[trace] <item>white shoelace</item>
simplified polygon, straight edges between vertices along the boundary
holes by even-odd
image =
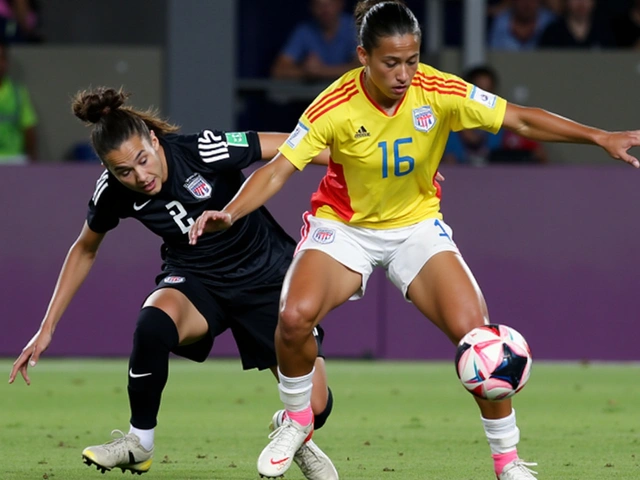
[[[110,451],[111,453],[123,458],[124,460],[128,459],[128,454],[129,450],[126,444],[127,439],[125,433],[118,429],[114,429],[111,433],[113,440],[101,446],[106,450]]]
[[[524,479],[530,479],[533,474],[537,475],[539,473],[527,467],[537,466],[539,464],[532,462],[525,462],[519,459],[514,462],[516,466],[508,472],[510,473],[513,471],[526,476],[521,477]]]
[[[323,465],[320,459],[316,453],[313,448],[309,447],[309,445],[304,444],[296,453],[297,460],[303,460],[299,465],[303,473],[306,474],[317,473],[323,469]]]
[[[273,440],[270,450],[274,451],[282,455],[286,455],[290,449],[290,446],[296,435],[296,427],[291,423],[285,423],[269,434],[268,438]]]

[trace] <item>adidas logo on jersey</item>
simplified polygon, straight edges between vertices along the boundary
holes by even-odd
[[[370,137],[370,134],[363,125],[357,131],[355,134],[355,137],[356,139],[366,137]]]

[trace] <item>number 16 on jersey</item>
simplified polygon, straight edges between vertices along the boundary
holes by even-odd
[[[394,176],[398,177],[406,175],[412,172],[415,166],[415,161],[413,157],[407,155],[403,156],[400,152],[400,146],[404,144],[408,144],[412,143],[412,138],[410,137],[396,139],[393,143],[392,152],[393,174]],[[388,178],[389,174],[389,147],[387,141],[378,142],[378,146],[382,151],[382,178]]]

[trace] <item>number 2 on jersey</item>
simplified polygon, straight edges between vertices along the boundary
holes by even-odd
[[[188,214],[188,213],[180,202],[176,201],[172,201],[166,205],[166,207],[183,234],[187,234],[189,231],[191,226],[196,222],[191,218],[187,218],[185,223],[184,219]]]
[[[413,157],[407,155],[403,156],[400,153],[400,145],[412,143],[412,138],[410,137],[396,139],[393,144],[393,162],[394,166],[393,173],[397,177],[406,175],[413,171],[415,165],[415,161]],[[389,158],[387,141],[378,142],[378,146],[382,151],[382,178],[387,178],[389,174]]]

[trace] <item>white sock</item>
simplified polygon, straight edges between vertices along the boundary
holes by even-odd
[[[315,366],[309,374],[299,377],[287,377],[281,373],[278,368],[278,373],[280,382],[278,386],[281,400],[288,411],[293,412],[303,411],[310,406],[312,387],[312,378],[315,370]]]
[[[152,449],[154,445],[154,429],[148,429],[144,430],[135,428],[134,426],[130,425],[129,433],[135,434],[140,440],[141,445],[148,451]]]
[[[486,419],[481,417],[486,436],[490,446],[492,454],[503,454],[514,450],[519,442],[520,433],[516,423],[516,417],[514,409],[509,416],[499,419]]]

